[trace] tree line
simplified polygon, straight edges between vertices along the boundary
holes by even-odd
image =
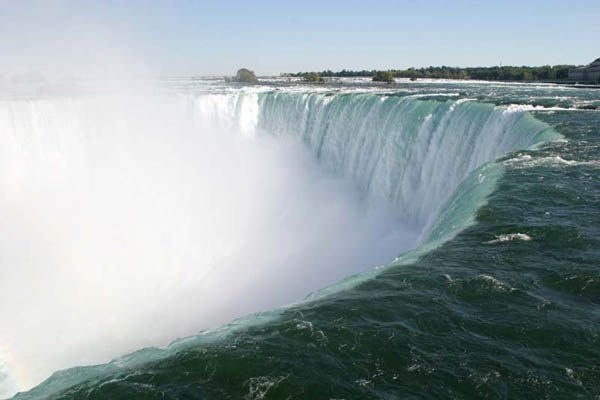
[[[351,70],[344,70],[336,72],[329,70],[318,72],[300,72],[286,75],[297,77],[305,77],[311,74],[323,77],[369,77],[379,79],[384,71],[386,76],[391,76],[394,78],[407,78],[418,79],[422,78],[443,79],[464,79],[510,81],[559,81],[568,79],[568,70],[576,66],[570,65],[559,65],[551,66],[550,65],[533,67],[527,66],[505,66],[483,67],[468,67],[464,68],[443,66],[439,67],[413,68],[402,70],[391,69],[386,71],[368,70],[353,71]]]

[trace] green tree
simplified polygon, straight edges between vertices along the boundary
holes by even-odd
[[[375,81],[381,82],[392,83],[394,82],[394,76],[392,71],[377,71],[374,76],[372,80]]]
[[[312,82],[320,82],[324,81],[320,74],[315,72],[311,72],[313,73],[308,73],[303,76],[303,80],[305,81]]]
[[[244,68],[238,70],[234,79],[234,81],[238,82],[251,83],[256,82],[258,81],[253,71]]]

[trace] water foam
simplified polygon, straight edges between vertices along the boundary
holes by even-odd
[[[544,166],[553,167],[564,167],[583,166],[600,167],[600,160],[585,160],[587,161],[569,160],[565,159],[558,155],[549,156],[535,157],[530,154],[519,154],[514,157],[504,161],[505,164],[515,168],[519,168],[546,167]]]
[[[528,235],[523,233],[510,233],[512,234],[508,234],[498,235],[497,234],[496,239],[484,243],[488,244],[492,244],[506,242],[514,240],[529,241],[533,239]]]
[[[0,183],[4,196],[0,199],[2,274],[0,285],[0,315],[11,324],[0,324],[0,341],[19,363],[9,368],[25,370],[18,383],[22,390],[38,383],[55,370],[78,365],[106,362],[117,355],[221,325],[233,318],[298,300],[308,293],[349,275],[385,262],[415,243],[416,233],[402,227],[392,206],[369,204],[361,199],[360,191],[351,181],[324,174],[311,154],[299,142],[256,136],[258,98],[251,94],[241,99],[229,96],[212,96],[203,102],[175,96],[106,94],[91,97],[6,100],[0,103],[0,129],[5,133],[0,144]],[[7,393],[15,390],[5,378],[2,389]]]

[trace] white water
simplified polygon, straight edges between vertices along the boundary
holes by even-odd
[[[258,110],[247,107],[232,120],[229,108],[233,98],[212,97],[201,103],[150,92],[138,94],[106,94],[93,97],[6,100],[0,102],[0,221],[0,316],[0,344],[9,377],[0,382],[3,396],[32,387],[58,369],[100,362],[144,346],[157,345],[228,321],[235,317],[301,299],[306,294],[351,274],[391,260],[398,252],[416,243],[416,233],[402,230],[391,207],[369,205],[352,182],[324,174],[309,151],[296,141],[252,136]]]
[[[399,253],[416,245],[419,233],[425,237],[459,184],[477,167],[505,152],[539,142],[547,128],[524,113],[462,100],[442,102],[372,95],[328,96],[324,93],[240,93],[175,96],[146,92],[135,95],[118,93],[91,97],[11,100],[0,102],[0,186],[3,196],[0,200],[0,269],[4,278],[0,283],[0,316],[9,323],[0,325],[0,343],[11,379],[24,391],[56,370],[77,365],[104,362],[123,353],[216,326],[238,316],[301,299],[304,295],[349,275],[390,261]],[[473,211],[477,205],[453,207]],[[13,392],[5,379],[4,393]]]

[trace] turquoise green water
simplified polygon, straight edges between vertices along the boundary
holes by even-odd
[[[347,279],[292,306],[249,317],[217,330],[159,349],[147,349],[106,365],[62,371],[20,398],[107,399],[438,399],[533,399],[597,399],[600,394],[600,212],[600,111],[600,92],[533,86],[441,83],[382,90],[313,91],[310,87],[253,93],[259,108],[256,134],[292,137],[305,143],[329,173],[347,176],[362,188],[364,196],[393,203],[405,223],[415,225],[423,232],[416,248],[377,270]]]

